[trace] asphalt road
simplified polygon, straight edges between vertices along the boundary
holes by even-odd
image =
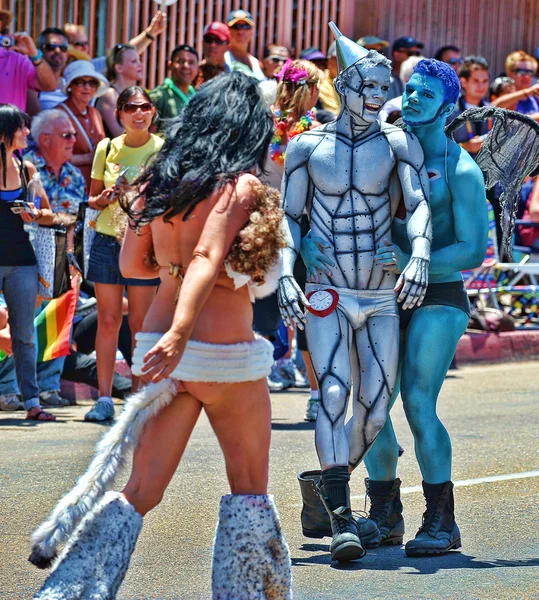
[[[442,392],[439,411],[454,441],[454,480],[456,484],[456,514],[462,533],[463,549],[443,557],[415,559],[405,557],[402,547],[374,549],[362,560],[343,568],[329,564],[328,541],[303,539],[299,524],[300,496],[295,474],[301,470],[318,466],[313,445],[313,425],[302,422],[306,393],[298,391],[274,395],[270,490],[275,496],[293,560],[294,596],[295,600],[374,599],[539,599],[539,366],[538,362],[463,368],[448,377]],[[0,599],[30,599],[46,576],[27,562],[30,532],[47,516],[57,499],[70,488],[86,466],[104,426],[81,422],[86,406],[58,409],[59,423],[34,424],[22,420],[23,413],[0,413]],[[197,426],[186,453],[161,505],[148,515],[126,578],[117,599],[121,600],[201,600],[210,598],[211,550],[219,499],[227,490],[223,460],[205,416]],[[399,466],[407,531],[405,541],[414,535],[422,517],[423,499],[416,487],[422,483],[401,406],[395,406],[394,419],[399,439],[405,450]],[[355,471],[351,485],[354,509],[363,509],[363,466]]]

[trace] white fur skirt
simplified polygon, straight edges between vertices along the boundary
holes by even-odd
[[[180,362],[169,377],[179,381],[202,382],[233,383],[248,381],[254,381],[267,377],[270,373],[273,362],[273,344],[261,337],[256,337],[254,341],[235,344],[214,344],[191,340],[187,342],[186,348]],[[141,376],[144,355],[162,338],[163,333],[140,332],[135,335],[136,343],[133,355],[132,374]]]

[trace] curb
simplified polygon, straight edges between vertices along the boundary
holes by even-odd
[[[539,359],[539,330],[531,330],[529,331],[516,331],[496,333],[488,332],[466,333],[459,342],[456,353],[456,361],[458,365],[478,363],[494,363]]]

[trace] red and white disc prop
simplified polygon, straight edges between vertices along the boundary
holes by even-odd
[[[319,290],[308,293],[306,297],[310,301],[310,306],[306,309],[317,317],[325,317],[332,313],[338,305],[339,299],[339,295],[337,291],[333,289],[327,289],[323,290]]]

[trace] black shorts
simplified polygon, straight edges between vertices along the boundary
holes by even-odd
[[[426,294],[422,304],[411,309],[404,310],[399,302],[400,328],[406,330],[414,313],[424,307],[429,306],[449,306],[457,308],[463,311],[469,318],[471,311],[468,296],[462,281],[455,282],[433,283],[428,285]]]

